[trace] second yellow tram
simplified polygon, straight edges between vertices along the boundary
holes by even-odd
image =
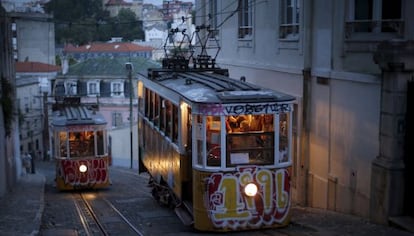
[[[110,159],[107,149],[106,140],[107,133],[106,128],[106,121],[102,115],[96,110],[88,106],[80,104],[80,98],[67,98],[63,101],[54,104],[53,119],[51,123],[51,128],[53,147],[53,154],[56,165],[56,175],[55,179],[57,189],[62,190],[87,189],[95,189],[108,187],[110,184],[110,177],[109,173]]]

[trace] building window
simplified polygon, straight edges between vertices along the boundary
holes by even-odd
[[[123,82],[112,82],[111,85],[111,91],[112,97],[123,97],[124,95],[124,86]]]
[[[241,39],[251,39],[252,35],[252,25],[253,27],[252,21],[253,17],[252,13],[252,9],[253,5],[251,4],[251,0],[239,0],[238,3],[238,32],[238,38]]]
[[[88,82],[87,85],[87,90],[88,96],[95,96],[99,95],[99,82],[97,81],[91,81],[93,82]]]
[[[348,8],[348,19],[346,23],[346,38],[351,38],[356,35],[366,34],[364,35],[373,35],[384,34],[382,35],[390,34],[395,36],[396,34],[402,36],[404,24],[402,14],[402,0],[350,0]]]
[[[282,0],[280,1],[281,5],[280,8],[281,10],[280,17],[281,15],[279,33],[279,39],[298,40],[299,38],[299,24],[300,16],[299,18],[300,9],[300,5],[299,0]]]
[[[77,82],[71,81],[73,82],[66,82],[65,85],[65,94],[68,95],[77,95]]]
[[[212,38],[214,38],[218,36],[218,21],[217,0],[210,0],[208,3],[208,24],[209,24],[211,28],[211,32],[209,33],[209,37]]]
[[[115,127],[121,126],[123,124],[122,119],[122,114],[118,112],[113,112],[112,115],[112,126]]]
[[[29,98],[28,97],[24,97],[24,102],[25,112],[28,113],[29,111]]]

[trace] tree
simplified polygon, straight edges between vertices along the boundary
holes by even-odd
[[[144,37],[144,33],[142,29],[142,21],[138,21],[136,16],[134,12],[129,9],[124,8],[119,11],[119,12],[117,17],[114,17],[112,22],[113,24],[113,29],[112,33],[117,36],[121,37],[125,40],[127,41],[131,41],[135,39],[143,39]]]
[[[93,41],[106,41],[115,36],[122,37],[126,40],[143,39],[144,35],[142,28],[142,22],[138,21],[134,12],[129,9],[121,9],[117,17],[109,17],[109,12],[103,9],[101,0],[52,0],[46,4],[45,7],[46,12],[53,15],[56,23],[55,28],[56,44],[71,43],[77,45],[83,45]]]

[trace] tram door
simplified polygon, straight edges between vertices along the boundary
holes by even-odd
[[[184,182],[183,191],[183,199],[185,200],[192,201],[193,198],[192,193],[193,192],[192,185],[193,187],[192,180],[192,128],[193,130],[192,124],[192,120],[191,107],[187,106],[183,108],[183,106],[181,106],[183,110],[182,113],[182,119],[184,119],[183,123],[184,127],[182,130],[184,130],[183,135],[184,135],[185,145],[185,154],[186,164],[185,168],[186,168],[185,172],[187,173],[189,181]]]

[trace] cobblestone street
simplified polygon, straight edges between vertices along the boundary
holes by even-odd
[[[208,235],[208,233],[197,232],[190,227],[184,226],[175,214],[173,209],[160,206],[151,196],[150,190],[147,186],[148,178],[146,174],[137,175],[135,170],[118,167],[111,167],[111,175],[112,185],[107,189],[95,191],[108,199],[145,235]],[[370,223],[369,221],[358,217],[318,209],[297,207],[292,207],[292,221],[289,226],[281,229],[277,229],[254,231],[254,235],[376,235],[396,235],[404,236],[413,235],[408,232],[399,230],[395,228]],[[71,235],[82,235],[81,224],[74,208],[68,200],[71,194],[67,192],[58,192],[54,187],[53,179],[54,177],[54,167],[52,162],[42,162],[37,165],[38,173],[46,176],[44,207],[42,222],[40,229],[40,235],[54,235],[58,234]],[[238,232],[230,234],[235,235],[251,235],[252,232]]]

